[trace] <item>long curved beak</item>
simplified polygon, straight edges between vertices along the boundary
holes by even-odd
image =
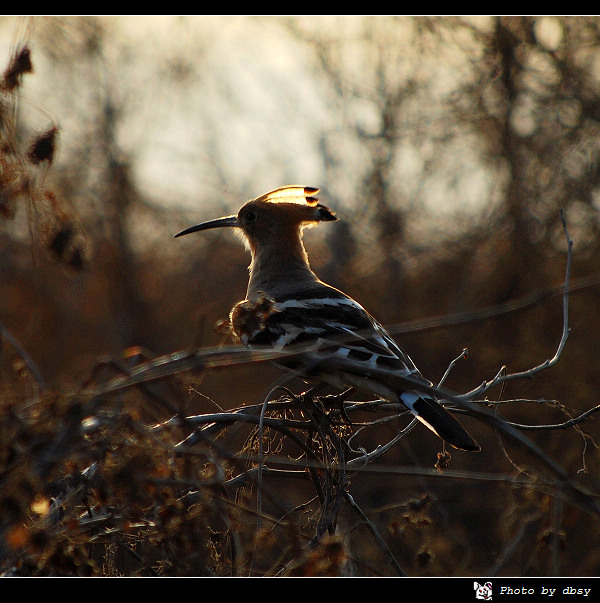
[[[222,227],[238,227],[239,225],[236,215],[232,215],[204,222],[186,229],[174,235],[175,238],[195,232]]]

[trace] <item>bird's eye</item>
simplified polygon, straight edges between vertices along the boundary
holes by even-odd
[[[247,212],[245,217],[247,222],[252,222],[256,220],[257,216],[255,212],[254,211],[250,211],[248,212]]]

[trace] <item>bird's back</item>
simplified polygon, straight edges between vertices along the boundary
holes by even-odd
[[[279,349],[286,349],[296,344],[319,343],[320,349],[355,360],[363,371],[370,367],[401,371],[416,378],[423,379],[411,358],[398,346],[382,326],[357,302],[339,290],[317,280],[310,287],[278,295],[275,299],[265,296],[257,302],[241,302],[232,312],[231,318],[234,331],[244,344],[252,346],[267,345]],[[247,319],[249,314],[242,309],[253,308],[253,314],[262,307],[263,320],[254,320],[250,325]]]

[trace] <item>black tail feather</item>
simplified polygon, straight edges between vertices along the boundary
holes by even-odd
[[[414,412],[418,419],[438,435],[442,439],[455,448],[468,451],[480,451],[480,446],[464,428],[454,416],[440,404],[432,398],[421,396],[417,398],[415,393],[408,393],[401,396],[402,401]]]

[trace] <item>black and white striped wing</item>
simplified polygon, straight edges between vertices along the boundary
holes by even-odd
[[[372,366],[402,371],[415,376],[420,376],[419,372],[410,358],[393,340],[381,325],[358,303],[338,290],[326,285],[321,285],[297,295],[282,297],[274,301],[272,311],[262,325],[251,333],[246,333],[241,339],[245,345],[269,345],[277,349],[284,349],[296,344],[314,342],[322,342],[331,353],[338,353],[360,362],[366,368]]]
[[[324,360],[338,358],[351,360],[348,364],[355,374],[354,382],[361,377],[365,380],[359,388],[381,396],[397,399],[401,392],[382,392],[381,385],[370,379],[369,369],[383,369],[422,381],[427,384],[409,356],[398,346],[382,326],[356,301],[334,288],[318,282],[314,287],[292,295],[281,296],[269,306],[260,302],[250,307],[259,309],[260,320],[234,321],[234,328],[244,345],[254,346],[267,345],[281,350],[289,349],[298,344],[316,343],[319,359]],[[280,362],[287,367],[300,370],[308,369],[304,374],[308,377],[323,376],[327,382],[341,386],[339,376],[337,380],[327,372],[328,362],[311,364],[316,355],[307,354],[306,358]],[[408,399],[410,410],[413,398],[412,394]]]
[[[451,414],[434,399],[413,390],[401,391],[391,390],[384,384],[370,378],[369,369],[387,369],[430,385],[422,376],[409,356],[398,346],[387,332],[360,304],[336,289],[320,283],[313,288],[274,300],[261,319],[253,321],[251,329],[234,328],[245,346],[268,345],[280,350],[302,343],[316,343],[319,351],[318,356],[321,360],[313,365],[310,353],[304,359],[280,363],[288,368],[301,371],[306,377],[320,377],[325,381],[338,386],[351,385],[387,399],[399,400],[425,425],[453,446],[468,450],[479,450],[478,445]],[[329,375],[326,361],[322,362],[323,357],[336,357],[351,360],[351,368],[342,375],[337,372]]]

